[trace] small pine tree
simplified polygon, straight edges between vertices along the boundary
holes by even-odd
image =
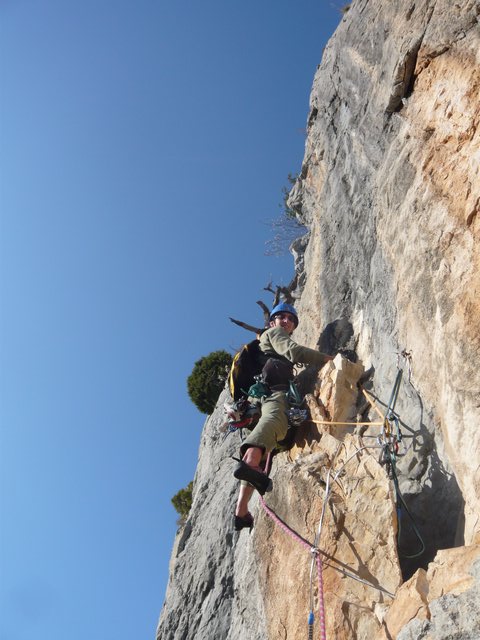
[[[286,217],[284,218],[296,220],[301,216],[301,209],[299,210],[293,208],[288,205],[288,201],[292,187],[294,186],[299,176],[298,175],[289,173],[287,179],[289,184],[288,188],[287,186],[283,187],[282,191],[283,201],[283,215]]]
[[[187,387],[189,396],[194,404],[202,413],[211,414],[215,407],[218,397],[224,386],[232,360],[232,356],[227,352],[223,350],[219,350],[211,353],[207,356],[203,357],[195,363],[193,370],[187,380]]]
[[[186,487],[180,490],[172,497],[171,501],[179,516],[178,524],[183,524],[188,516],[192,503],[192,498],[193,480]]]

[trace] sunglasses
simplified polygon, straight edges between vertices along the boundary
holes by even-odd
[[[296,320],[296,318],[292,315],[288,313],[279,313],[274,316],[274,319],[285,319],[295,324]]]

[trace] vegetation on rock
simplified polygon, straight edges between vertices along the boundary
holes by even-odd
[[[186,487],[180,490],[172,497],[171,501],[173,505],[180,517],[178,523],[183,524],[188,516],[192,503],[192,498],[193,480]]]
[[[280,216],[272,220],[268,223],[274,233],[273,237],[266,242],[266,248],[265,255],[270,256],[280,256],[287,255],[290,249],[291,244],[298,238],[306,233],[307,229],[302,220],[302,212],[300,203],[294,203],[289,200],[291,192],[299,176],[298,175],[289,173],[287,178],[289,185],[282,188],[282,204],[279,205],[282,211]]]
[[[188,394],[194,404],[202,413],[211,414],[215,407],[218,397],[224,386],[232,360],[232,356],[227,352],[223,350],[219,350],[211,353],[197,361],[187,381]]]

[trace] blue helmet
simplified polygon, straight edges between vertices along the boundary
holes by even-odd
[[[292,315],[295,319],[295,327],[297,327],[299,322],[297,313],[294,307],[288,303],[282,302],[274,307],[271,312],[269,320],[272,321],[277,314],[282,313],[288,313]]]

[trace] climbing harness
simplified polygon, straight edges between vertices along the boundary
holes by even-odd
[[[269,396],[272,392],[268,385],[263,382],[260,376],[256,376],[254,384],[250,386],[246,394],[234,402],[224,402],[224,409],[227,419],[221,430],[225,433],[224,439],[230,434],[239,431],[243,442],[243,429],[253,430],[257,423],[261,415],[261,408],[260,404],[261,400]],[[300,426],[307,420],[308,415],[308,411],[302,407],[304,400],[301,396],[297,387],[293,381],[289,381],[288,389],[285,392],[286,397],[289,407],[287,415],[288,419],[288,429]],[[249,397],[259,402],[250,402]]]
[[[307,420],[308,412],[306,409],[301,408],[304,403],[304,400],[300,394],[296,384],[292,380],[289,383],[289,388],[287,392],[287,401],[289,405],[288,418],[289,428],[299,426]]]

